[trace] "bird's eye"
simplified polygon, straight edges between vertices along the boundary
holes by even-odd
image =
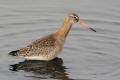
[[[79,17],[75,16],[72,18],[79,19],[77,18]]]

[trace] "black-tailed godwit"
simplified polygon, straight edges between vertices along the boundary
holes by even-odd
[[[93,30],[91,31],[97,32],[94,29],[86,25],[84,22],[80,21],[79,17],[74,13],[71,13],[66,16],[68,17],[65,17],[64,21],[61,27],[55,32],[51,34],[44,37],[40,38],[33,42],[31,44],[24,48],[14,51],[13,51],[9,53],[10,55],[23,57],[27,59],[34,60],[48,60],[46,61],[54,59],[59,53],[62,49],[67,36],[71,28],[73,23],[78,23],[87,28]]]

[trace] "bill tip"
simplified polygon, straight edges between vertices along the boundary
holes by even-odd
[[[97,31],[92,28],[89,28],[93,31],[95,32]]]

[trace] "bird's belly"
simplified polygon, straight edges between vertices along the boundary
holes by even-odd
[[[61,50],[61,48],[56,48],[56,49],[49,53],[45,54],[45,53],[37,55],[25,56],[24,58],[28,59],[29,60],[47,60],[45,61],[50,60],[51,60],[55,58],[56,56],[57,58],[57,56]]]
[[[46,61],[54,59],[56,57],[50,57],[38,56],[30,56],[28,57],[24,57],[28,60],[46,60]]]

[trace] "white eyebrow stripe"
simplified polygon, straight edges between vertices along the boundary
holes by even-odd
[[[77,19],[79,18],[77,16],[73,16]]]

